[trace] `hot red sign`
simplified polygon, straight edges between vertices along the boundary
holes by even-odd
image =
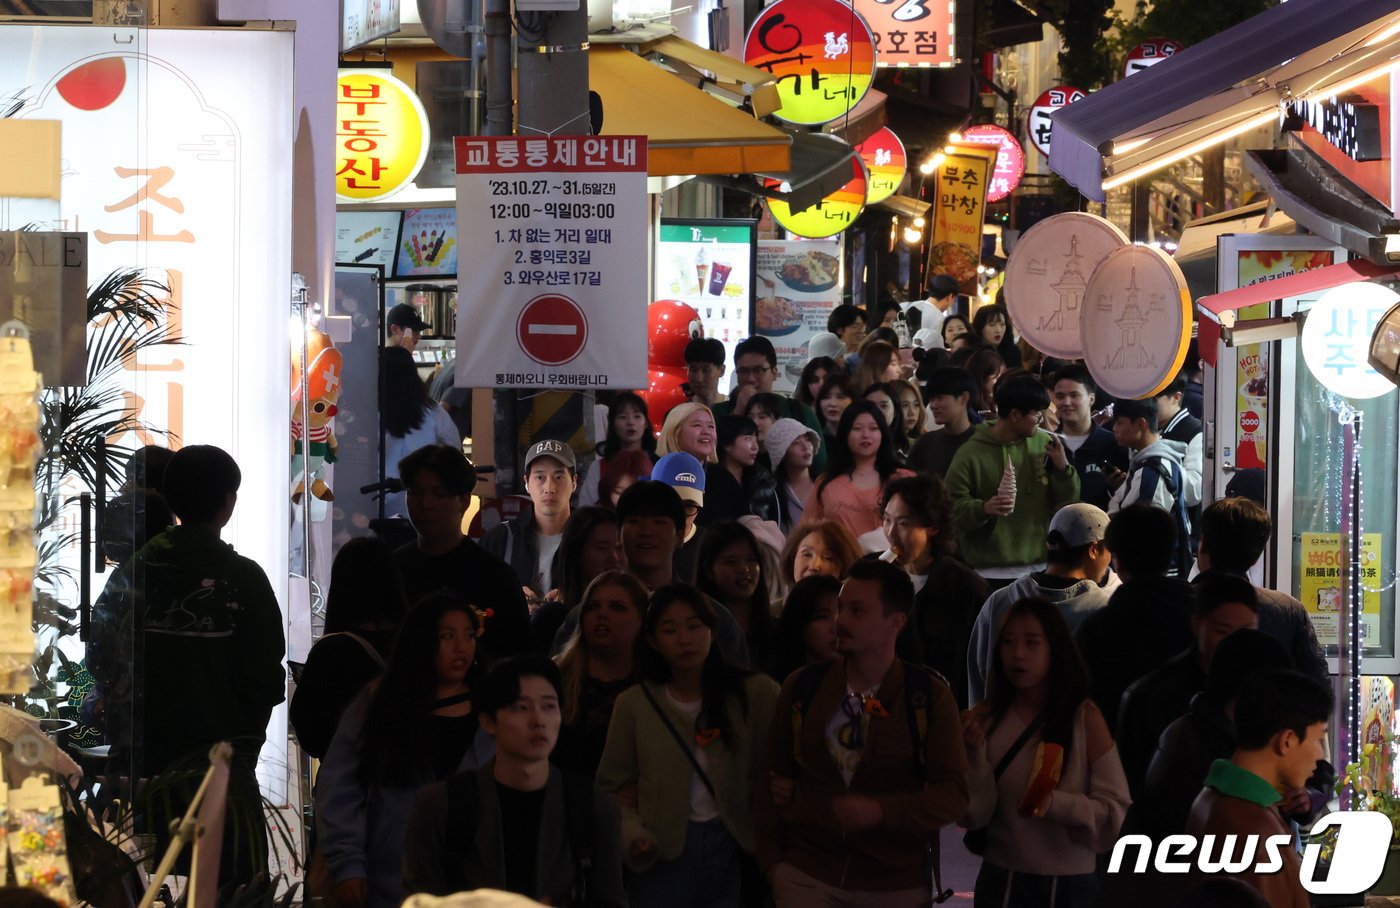
[[[544,365],[555,366],[566,364],[578,356],[586,344],[588,333],[588,324],[581,307],[570,298],[556,294],[544,294],[533,299],[523,307],[517,321],[516,335],[521,348],[532,360]]]
[[[961,133],[964,142],[997,146],[998,154],[988,185],[987,202],[993,202],[1006,198],[1018,185],[1025,171],[1024,153],[1018,141],[1007,129],[991,124],[972,126]]]
[[[1027,135],[1030,141],[1044,156],[1049,157],[1052,128],[1052,113],[1062,107],[1088,96],[1083,90],[1069,86],[1057,86],[1043,92],[1028,111]]]

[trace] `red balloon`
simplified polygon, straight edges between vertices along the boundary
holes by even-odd
[[[684,369],[658,368],[652,366],[648,372],[648,389],[640,393],[647,403],[649,417],[658,436],[666,415],[671,409],[680,404],[686,402],[688,398],[681,386],[687,379]]]
[[[653,302],[648,308],[648,365],[653,368],[685,369],[684,350],[691,339],[704,336],[699,313],[691,306],[681,301],[668,299]]]
[[[90,111],[103,109],[112,103],[121,93],[126,83],[126,69],[124,60],[119,57],[108,57],[96,60],[78,67],[61,78],[57,85],[58,92],[68,103],[77,108]]]

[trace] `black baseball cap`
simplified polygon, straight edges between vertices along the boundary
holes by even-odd
[[[398,327],[410,329],[416,332],[420,332],[430,327],[419,315],[417,309],[409,304],[399,304],[392,307],[389,311],[386,321],[388,327]]]

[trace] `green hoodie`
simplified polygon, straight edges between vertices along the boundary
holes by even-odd
[[[1051,470],[1046,453],[1048,437],[1044,432],[1006,446],[994,434],[991,421],[978,425],[971,438],[956,452],[944,481],[954,500],[954,520],[958,530],[959,550],[969,565],[976,569],[998,568],[1044,564],[1046,555],[1045,539],[1051,518],[1059,508],[1079,499],[1080,483],[1072,464],[1057,473]],[[1005,517],[990,517],[983,508],[986,501],[996,495],[1007,462],[1014,465],[1017,490],[1014,513]]]

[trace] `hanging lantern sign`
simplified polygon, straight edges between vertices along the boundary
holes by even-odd
[[[868,178],[864,164],[859,157],[852,157],[852,179],[837,190],[809,208],[793,212],[787,202],[775,199],[767,199],[769,210],[775,220],[786,229],[801,237],[815,239],[835,236],[850,226],[865,207]],[[765,180],[766,188],[776,188],[781,185],[778,180]]]
[[[1027,134],[1034,147],[1048,159],[1050,154],[1050,148],[1052,125],[1052,115],[1056,110],[1082,99],[1088,95],[1083,90],[1068,86],[1056,86],[1045,91],[1037,99],[1028,112]]]
[[[1141,399],[1159,394],[1175,378],[1183,364],[1191,338],[1192,301],[1185,279],[1175,260],[1156,247],[1127,245],[1115,249],[1097,265],[1088,281],[1080,313],[1081,344],[1086,365],[1099,388],[1120,399]]]
[[[1323,386],[1345,398],[1366,399],[1381,396],[1396,387],[1368,363],[1372,337],[1379,322],[1388,310],[1400,302],[1400,294],[1376,283],[1356,282],[1335,287],[1323,293],[1308,311],[1301,335],[1301,346],[1304,359],[1311,372]]]
[[[995,202],[1006,198],[1018,185],[1025,171],[1025,157],[1021,145],[1012,133],[1000,126],[985,124],[971,127],[960,132],[964,143],[993,145],[999,150],[988,185],[987,202]]]
[[[1163,38],[1153,38],[1139,44],[1129,52],[1125,61],[1123,77],[1125,78],[1148,68],[1169,58],[1184,49],[1184,45],[1174,40]]]
[[[906,153],[902,142],[896,134],[886,126],[855,148],[869,175],[865,204],[874,204],[889,198],[897,191],[904,178],[907,168]]]
[[[391,196],[413,181],[426,160],[430,135],[428,118],[420,100],[408,86],[384,70],[341,70],[338,75],[336,101],[336,193],[341,202],[367,202]]]
[[[864,19],[845,3],[835,0],[778,0],[760,12],[745,40],[744,62],[775,75],[782,107],[774,115],[788,123],[819,126],[846,114],[864,97],[874,77],[875,49],[872,34]]]

